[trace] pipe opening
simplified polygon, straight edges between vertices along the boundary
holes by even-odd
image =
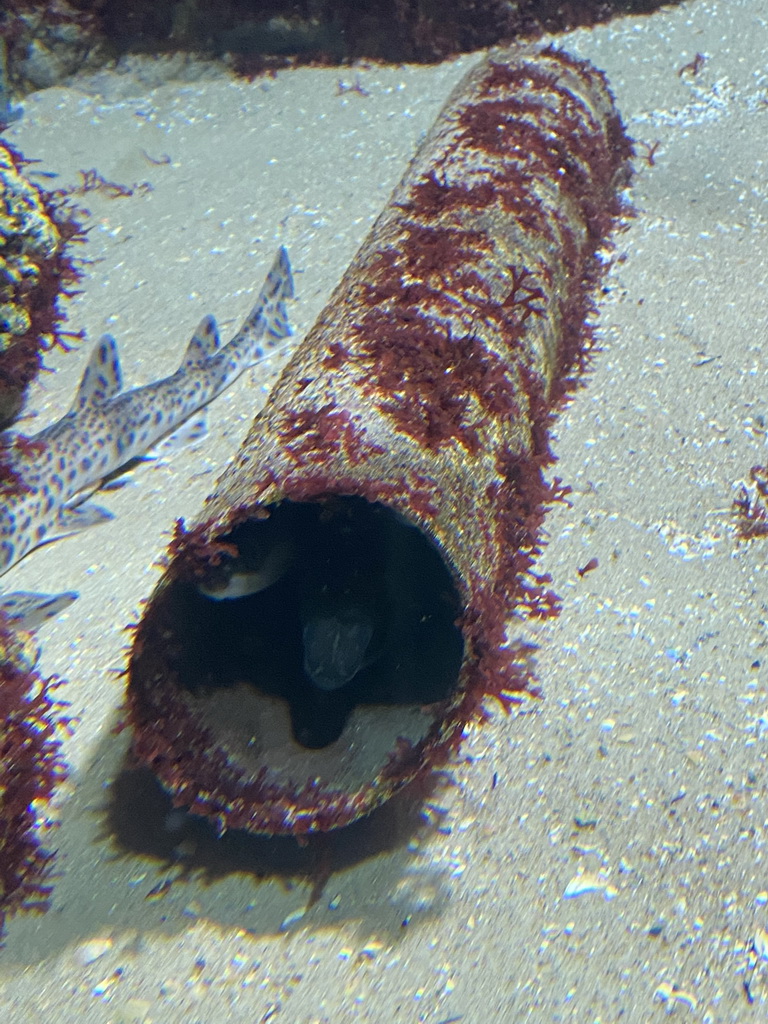
[[[206,705],[206,722],[230,737],[239,722],[254,733],[251,743],[263,748],[266,732],[278,736],[286,711],[293,740],[303,749],[320,750],[337,742],[356,709],[411,707],[415,709],[446,700],[454,692],[463,656],[463,640],[456,623],[462,606],[452,574],[432,541],[391,509],[356,496],[333,497],[305,503],[286,501],[266,508],[267,518],[252,518],[216,540],[231,547],[218,566],[209,566],[198,583],[174,581],[167,596],[174,637],[167,649],[175,651],[172,668],[179,688]],[[399,726],[394,718],[387,745],[397,738]],[[417,741],[416,736],[403,720],[402,735]],[[421,721],[425,732],[432,719]]]

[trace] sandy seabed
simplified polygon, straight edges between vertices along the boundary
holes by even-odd
[[[37,551],[3,579],[9,589],[80,590],[81,600],[43,631],[43,672],[63,675],[76,727],[63,745],[72,774],[57,798],[57,860],[51,911],[11,921],[0,957],[0,1018],[4,1024],[151,1024],[374,1021],[482,1024],[517,1021],[648,1022],[668,1016],[704,1022],[759,1020],[768,1000],[768,880],[765,862],[768,699],[766,543],[737,544],[730,511],[738,484],[766,456],[764,416],[767,252],[768,22],[761,0],[701,1],[556,40],[606,72],[637,151],[632,197],[637,213],[622,236],[599,303],[601,352],[587,381],[555,426],[556,472],[572,487],[571,504],[551,510],[541,565],[564,600],[561,617],[521,634],[536,641],[543,698],[472,731],[423,825],[375,856],[351,857],[310,907],[311,883],[241,870],[164,885],[181,870],[131,852],[118,857],[103,823],[110,784],[121,768],[128,737],[111,733],[121,705],[126,627],[151,591],[173,520],[195,515],[260,408],[287,352],[248,373],[212,406],[206,442],[165,462],[140,466],[133,484],[104,497],[115,522]],[[214,72],[197,81],[154,86],[140,67],[33,94],[7,138],[66,187],[85,169],[136,189],[131,197],[84,196],[91,227],[84,292],[67,306],[70,329],[118,337],[126,386],[149,382],[174,370],[201,315],[212,312],[228,337],[248,310],[278,245],[286,244],[296,271],[295,344],[313,322],[451,88],[475,56],[432,68],[300,69],[248,84]],[[88,344],[70,354],[56,353],[32,395],[30,433],[66,412],[89,353]],[[680,72],[699,52],[706,58],[698,73]],[[581,578],[576,570],[595,558],[599,567]]]

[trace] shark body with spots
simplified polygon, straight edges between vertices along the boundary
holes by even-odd
[[[0,576],[38,545],[113,518],[110,512],[86,500],[105,479],[170,436],[195,427],[201,410],[291,333],[283,303],[293,297],[293,283],[287,252],[280,248],[256,304],[233,339],[221,349],[215,318],[205,316],[193,336],[177,372],[157,382],[121,393],[121,374],[116,341],[109,335],[102,336],[85,369],[73,406],[64,417],[31,438],[17,439],[10,450],[13,480],[0,489]],[[16,624],[31,630],[66,607],[78,594],[72,592],[56,595],[21,593],[0,595],[0,610]]]

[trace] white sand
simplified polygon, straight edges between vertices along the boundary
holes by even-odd
[[[207,887],[194,880],[148,902],[152,886],[175,874],[135,855],[116,860],[100,833],[107,784],[119,769],[127,737],[110,735],[121,700],[124,632],[159,574],[153,566],[176,516],[193,517],[261,404],[281,360],[248,375],[212,406],[207,442],[161,466],[140,466],[134,486],[102,499],[118,516],[113,523],[37,552],[2,580],[6,589],[80,590],[82,597],[64,617],[45,627],[43,670],[69,679],[65,694],[80,721],[63,748],[73,773],[60,798],[59,858],[51,913],[12,920],[0,959],[0,1018],[3,1024],[293,1022],[661,1021],[671,1009],[685,1020],[723,1022],[759,1019],[742,988],[746,977],[756,1004],[768,1003],[768,961],[750,958],[745,947],[768,926],[768,876],[762,859],[766,824],[766,543],[737,547],[728,517],[736,482],[766,457],[763,425],[768,101],[768,33],[762,0],[701,0],[670,11],[571,35],[561,42],[606,70],[631,135],[656,149],[654,165],[639,156],[633,194],[638,216],[617,243],[627,259],[613,267],[600,308],[604,348],[587,385],[557,423],[558,474],[573,486],[572,507],[558,507],[548,517],[549,542],[541,562],[564,601],[562,617],[536,631],[544,700],[472,732],[441,803],[449,810],[441,830],[333,876],[318,904],[281,933],[280,923],[307,905],[310,888],[233,874]],[[32,96],[8,139],[68,184],[92,166],[113,182],[152,184],[153,192],[128,198],[85,197],[93,216],[85,293],[69,305],[70,326],[118,336],[127,386],[152,380],[174,369],[200,316],[212,311],[230,333],[248,310],[278,243],[287,245],[296,270],[298,300],[290,310],[299,338],[313,321],[450,89],[474,57],[436,68],[295,71],[251,84],[220,78],[151,90],[126,76],[101,76],[115,100],[57,88]],[[33,396],[37,430],[68,408],[87,354],[56,356]],[[708,57],[697,77],[677,75],[698,51]],[[600,567],[581,580],[575,570],[594,556]],[[369,95],[337,91],[357,76]],[[577,876],[593,891],[565,898]]]

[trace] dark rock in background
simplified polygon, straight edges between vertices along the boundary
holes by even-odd
[[[456,0],[370,0],[362,5],[358,0],[102,0],[7,0],[6,12],[0,16],[0,33],[7,40],[10,80],[15,90],[22,93],[60,83],[78,71],[92,69],[127,53],[193,53],[216,59],[230,54],[235,71],[249,76],[295,63],[338,64],[366,58],[391,62],[435,62],[455,54],[523,38],[535,38],[546,32],[560,32],[627,14],[644,14],[666,5],[658,0]]]

